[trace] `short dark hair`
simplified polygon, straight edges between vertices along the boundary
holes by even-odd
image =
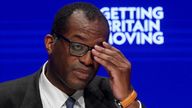
[[[51,34],[55,33],[59,33],[62,34],[66,33],[68,29],[67,27],[68,19],[74,11],[81,10],[83,11],[86,17],[89,21],[93,21],[98,20],[104,21],[105,24],[109,27],[107,20],[100,10],[95,6],[89,3],[83,2],[77,2],[70,4],[66,5],[58,11],[58,13],[56,14],[52,28]]]

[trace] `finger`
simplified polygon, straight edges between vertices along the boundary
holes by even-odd
[[[115,51],[119,52],[121,51],[116,48],[112,46],[106,42],[104,40],[103,45],[105,48],[108,48]]]
[[[123,59],[127,59],[123,56],[121,55],[124,55],[120,53],[122,52],[118,52],[107,48],[101,47],[97,45],[96,44],[94,48],[96,48],[94,49],[101,53],[104,53],[115,58],[120,61],[123,61]]]
[[[111,45],[104,41],[103,43],[102,41],[103,46],[106,48],[112,49],[111,48],[113,47]]]
[[[112,56],[110,56],[104,53],[101,53],[97,51],[94,49],[92,51],[93,55],[102,59],[106,61],[107,62],[109,62],[117,66],[121,65],[122,64],[121,60],[118,60]]]
[[[123,57],[124,57],[124,56],[119,49],[116,48],[112,46],[108,43],[104,41],[103,44],[104,47],[112,50],[119,54]]]
[[[96,56],[94,56],[94,59],[95,61],[103,66],[104,66],[104,67],[110,75],[111,77],[111,73],[109,73],[113,71],[113,67],[116,67],[112,65],[114,64],[109,63],[111,62],[106,62],[106,60],[104,60]]]
[[[104,53],[110,55],[115,55],[115,51],[111,50],[107,48],[101,47],[97,45],[94,46],[95,50],[96,50],[102,53]]]

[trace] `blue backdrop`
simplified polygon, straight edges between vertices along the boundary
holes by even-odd
[[[113,27],[118,26],[119,22],[122,24],[123,17],[121,16],[120,7],[133,7],[131,8],[127,8],[126,17],[128,22],[134,21],[135,27],[136,30],[129,31],[130,35],[125,35],[127,30],[123,31],[122,28],[119,32],[117,27],[112,36],[113,45],[121,50],[132,63],[132,83],[139,95],[140,100],[149,108],[189,108],[192,95],[191,90],[192,92],[192,68],[191,70],[192,62],[192,16],[191,12],[192,10],[190,1],[184,0],[129,0],[110,0],[106,1],[100,0],[84,0],[92,3],[100,8],[107,7],[106,12],[110,13],[111,22]],[[38,70],[47,59],[47,54],[44,45],[44,36],[50,31],[54,16],[57,10],[65,4],[74,1],[70,0],[15,0],[7,0],[5,1],[1,1],[0,6],[0,82],[11,80],[31,74]],[[147,21],[156,25],[151,31],[146,28],[144,33],[149,37],[149,31],[153,34],[149,40],[153,38],[152,43],[145,40],[145,43],[141,44],[138,43],[140,38],[133,38],[134,36],[139,37],[139,33],[143,31],[141,25],[145,25],[149,26]],[[131,18],[129,13],[131,13],[130,9],[134,10],[135,14],[140,15],[143,13],[149,13],[154,14],[153,19],[149,16],[143,19],[135,18],[137,17]],[[102,67],[98,73],[100,75],[107,76],[107,74]],[[162,34],[156,39],[153,35],[158,32]],[[157,6],[162,8],[158,12],[154,12]],[[154,17],[161,14],[164,16],[159,19]],[[132,38],[133,42],[128,41],[127,38]],[[141,21],[140,26],[138,22],[136,26],[136,21]],[[156,42],[156,41],[163,39],[160,43]],[[134,31],[138,35],[133,35]],[[144,37],[146,35],[140,35],[140,37]],[[146,19],[146,24],[143,23]]]

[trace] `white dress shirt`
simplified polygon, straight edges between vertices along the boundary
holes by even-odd
[[[43,66],[39,81],[39,85],[40,95],[43,107],[44,108],[66,108],[66,104],[65,103],[69,96],[65,93],[60,90],[56,87],[49,81],[45,75],[45,69],[47,62],[43,65]],[[73,97],[76,101],[74,105],[74,108],[85,108],[85,103],[83,95],[84,90],[80,90],[76,92],[70,97]],[[140,108],[142,108],[141,103],[138,99],[139,107]]]
[[[68,98],[68,95],[67,94],[63,92],[52,84],[47,78],[45,75],[45,69],[47,62],[43,65],[41,76],[40,74],[39,85],[40,95],[42,102],[43,108],[66,108],[66,104],[65,103]],[[76,101],[74,105],[74,108],[85,108],[85,104],[83,94],[83,90],[80,90],[76,92],[70,97],[73,97]]]

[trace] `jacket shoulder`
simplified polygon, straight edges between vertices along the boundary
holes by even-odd
[[[33,79],[33,75],[32,75],[22,78],[6,82],[0,84],[0,106],[4,106],[6,108],[15,108],[20,105],[22,101],[25,96],[25,94],[29,85],[32,83]]]
[[[20,86],[24,85],[29,82],[27,81],[33,77],[34,76],[30,75],[22,78],[21,78],[13,80],[8,81],[1,83],[0,84],[0,90],[2,90],[8,88],[12,88],[16,87],[16,88]]]

